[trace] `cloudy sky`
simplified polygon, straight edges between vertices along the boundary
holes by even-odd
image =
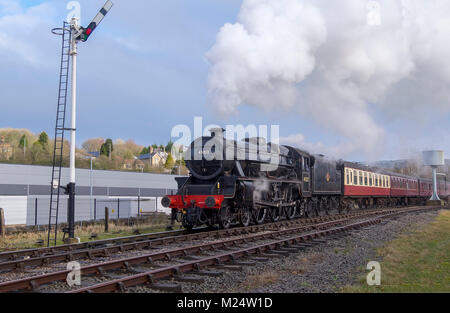
[[[450,2],[446,0],[375,1],[355,0],[338,1],[322,0],[151,0],[114,0],[115,6],[87,43],[81,44],[79,50],[77,143],[91,137],[134,138],[138,144],[164,143],[169,140],[172,127],[178,124],[193,125],[193,116],[202,116],[205,124],[278,124],[283,142],[335,156],[356,160],[368,160],[406,157],[423,149],[442,148],[450,155],[450,43]],[[65,7],[70,1],[0,0],[0,127],[28,128],[35,132],[43,130],[53,133],[58,81],[60,39],[49,32],[51,28],[60,26],[69,12]],[[105,0],[80,0],[82,25],[86,26]]]

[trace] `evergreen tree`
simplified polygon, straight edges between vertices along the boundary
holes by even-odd
[[[170,140],[166,146],[165,149],[166,152],[171,153],[172,148],[173,146],[173,142]]]
[[[150,147],[144,147],[141,152],[140,155],[148,154],[150,151]]]
[[[111,154],[114,150],[113,143],[111,139],[107,139],[104,144],[103,143],[100,149],[100,154],[105,156],[110,157],[110,152]]]
[[[171,154],[169,153],[165,164],[165,168],[170,169],[174,168],[175,162]]]
[[[48,136],[45,131],[44,131],[40,133],[38,141],[41,145],[42,147],[46,147],[48,144],[48,138],[49,140]]]
[[[19,145],[19,147],[23,149],[24,149],[24,148],[29,146],[29,141],[25,134],[20,138]]]

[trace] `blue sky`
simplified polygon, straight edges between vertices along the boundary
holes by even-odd
[[[79,47],[77,144],[94,137],[133,139],[140,144],[164,143],[169,140],[172,127],[178,124],[193,125],[193,116],[202,116],[205,124],[280,124],[281,137],[301,133],[308,142],[334,146],[346,141],[341,135],[313,120],[309,116],[280,110],[265,110],[252,106],[244,105],[239,108],[239,114],[225,117],[218,115],[208,99],[207,78],[210,67],[205,55],[215,44],[217,34],[225,23],[236,23],[242,0],[179,0],[153,1],[135,0],[131,1],[115,0],[115,5],[107,17],[86,43],[82,43]],[[60,40],[49,32],[51,28],[60,26],[67,14],[66,5],[69,1],[54,0],[50,1],[0,0],[0,98],[2,110],[0,117],[0,127],[28,128],[34,132],[46,131],[53,137],[57,93]],[[428,138],[433,137],[448,137],[450,117],[448,111],[437,115],[435,120],[443,126],[431,129],[429,122],[422,125],[406,120],[399,120],[383,113],[375,106],[371,112],[373,118],[390,136],[379,158],[393,158],[402,157],[413,151],[428,147]],[[103,4],[104,0],[80,0],[82,25],[87,25]],[[347,158],[362,159],[369,158],[362,151],[353,151]],[[403,149],[390,149],[401,142]],[[449,143],[444,140],[444,148],[450,152]]]

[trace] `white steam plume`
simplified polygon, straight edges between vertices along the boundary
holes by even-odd
[[[348,153],[359,151],[370,153],[381,150],[386,133],[372,115],[376,111],[381,117],[390,119],[400,113],[407,118],[430,117],[424,113],[431,108],[444,112],[450,112],[450,43],[450,0],[375,1],[353,0],[244,0],[236,24],[225,24],[218,33],[216,43],[206,55],[211,65],[208,80],[209,93],[215,107],[224,115],[235,114],[241,105],[249,105],[269,110],[284,110],[312,118],[318,125],[348,139],[337,151],[344,150]]]

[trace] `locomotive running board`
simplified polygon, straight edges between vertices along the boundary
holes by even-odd
[[[267,201],[259,200],[254,200],[254,204],[257,205],[264,206],[277,207],[277,208],[281,207],[292,206],[296,204],[295,202],[288,203],[282,204],[284,203],[276,203]]]
[[[243,177],[237,177],[237,180],[246,181],[262,181],[278,183],[287,183],[302,184],[302,181],[296,180],[280,180],[267,178],[259,177],[261,178]]]

